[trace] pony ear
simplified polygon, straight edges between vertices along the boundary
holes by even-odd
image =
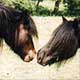
[[[62,17],[63,23],[68,21],[63,15]]]
[[[79,28],[80,30],[80,26],[79,22],[80,24],[80,19],[79,18],[75,18],[73,22],[73,27],[75,28]]]

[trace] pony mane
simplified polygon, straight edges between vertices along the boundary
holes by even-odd
[[[34,22],[30,16],[29,16],[28,12],[17,10],[13,8],[8,6],[0,5],[0,28],[2,30],[4,30],[3,33],[5,30],[10,29],[10,31],[15,31],[15,29],[19,26],[21,21],[23,21],[23,23],[28,30],[31,36],[35,36],[38,37],[38,34],[35,23]],[[3,26],[2,28],[1,26],[2,24]],[[1,32],[1,31],[0,30],[0,32]]]
[[[14,8],[8,6],[0,5],[0,45],[2,43],[2,39],[6,39],[5,40],[8,45],[10,41],[12,46],[12,44],[15,45],[12,43],[15,39],[15,37],[12,38],[13,34],[11,33],[14,33],[17,28],[18,28],[22,21],[24,23],[22,23],[24,26],[28,31],[31,36],[36,36],[34,37],[38,38],[38,34],[35,23],[34,22],[28,13],[28,12],[20,10],[18,10]],[[19,31],[17,35],[18,37],[19,33]]]
[[[27,11],[22,11],[23,19],[24,22],[23,22],[25,26],[28,30],[30,34],[31,35],[36,37],[37,38],[38,38],[38,34],[36,26],[34,22],[28,13],[25,12]]]
[[[51,49],[51,53],[52,51],[54,53],[56,49],[61,53],[57,55],[62,56],[61,59],[61,61],[63,56],[64,56],[65,59],[67,59],[71,56],[75,55],[76,50],[77,50],[78,45],[77,40],[75,36],[74,30],[72,24],[73,26],[73,22],[72,21],[68,21],[70,22],[63,23],[53,32],[52,37],[49,42],[48,44],[52,44],[50,45]],[[74,53],[74,54],[71,54],[71,52]],[[67,55],[68,52],[70,55]],[[62,53],[66,53],[64,54]],[[60,55],[62,54],[64,55]],[[73,45],[73,43],[74,43],[74,44]],[[74,45],[75,45],[75,46],[74,47]],[[70,51],[71,50],[73,51]],[[62,52],[62,51],[63,51],[63,52]]]

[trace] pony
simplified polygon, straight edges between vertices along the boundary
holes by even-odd
[[[51,39],[50,39],[46,45],[45,45],[40,49],[39,50],[37,53],[37,62],[42,65],[44,66],[49,65],[50,65],[57,62],[61,62],[68,59],[72,57],[76,54],[78,48],[80,48],[80,19],[78,18],[73,19],[75,20],[69,20],[69,21],[64,17],[62,15],[63,22],[53,31]]]
[[[26,61],[27,62],[31,61],[35,56],[36,52],[33,41],[33,37],[38,38],[38,34],[36,26],[33,20],[28,13],[28,12],[20,10],[18,10],[14,8],[8,6],[2,5],[0,5],[0,38],[0,42],[2,42],[1,40],[5,40],[5,41],[12,50],[22,58],[22,60]]]

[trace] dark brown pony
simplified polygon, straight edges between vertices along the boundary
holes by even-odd
[[[49,65],[53,63],[69,59],[70,57],[74,56],[77,50],[80,46],[80,19],[77,19],[77,18],[72,21],[70,21],[66,20],[63,16],[63,21],[61,25],[53,32],[52,37],[47,44],[38,51],[37,56],[37,62],[42,65],[48,65],[49,63]]]
[[[38,37],[38,35],[36,27],[34,22],[27,12],[18,10],[15,9],[7,6],[1,5],[0,6],[0,40],[4,39],[6,43],[10,46],[13,51],[17,54],[25,61],[31,61],[34,57],[36,53],[36,50],[35,50],[32,38],[34,35],[37,39]]]

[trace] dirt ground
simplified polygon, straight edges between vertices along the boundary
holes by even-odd
[[[46,66],[44,67],[38,64],[37,65],[36,56],[34,60],[29,63],[27,63],[21,60],[21,59],[18,55],[14,54],[15,53],[11,50],[10,49],[5,43],[4,41],[3,49],[2,52],[0,47],[0,80],[80,80],[80,69],[79,71],[80,67],[80,50],[78,50],[75,56],[67,61],[66,63],[63,62],[59,68],[58,64],[54,64],[50,66]],[[51,34],[56,27],[62,22],[62,18],[60,17],[38,17],[34,16],[33,18],[36,24],[38,30],[39,36],[39,40],[34,40],[35,47],[38,52],[38,48],[39,49],[46,44],[49,39],[51,35]]]

